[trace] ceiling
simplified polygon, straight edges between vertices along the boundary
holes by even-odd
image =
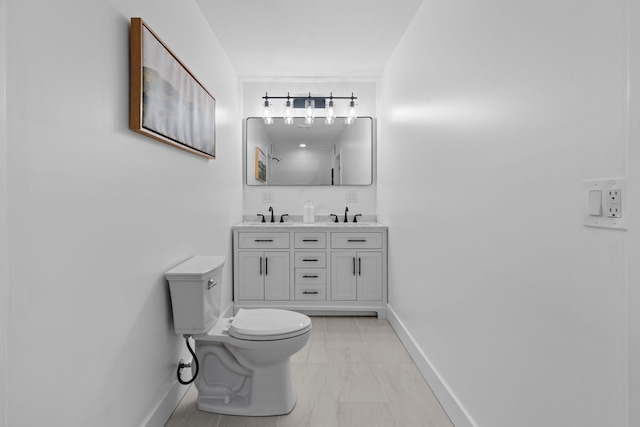
[[[196,0],[240,77],[378,77],[421,4],[423,0],[324,0],[320,1],[290,0]]]

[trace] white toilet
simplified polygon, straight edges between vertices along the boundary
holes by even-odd
[[[290,357],[304,347],[311,335],[311,321],[307,315],[285,310],[269,309],[239,310],[235,317],[219,319],[221,298],[220,293],[222,272],[225,260],[223,256],[195,256],[165,273],[170,285],[175,330],[177,334],[192,335],[196,345],[195,353],[199,363],[199,371],[195,384],[198,391],[197,406],[200,410],[224,414],[251,416],[265,416],[287,414],[293,409],[296,399],[290,371]]]

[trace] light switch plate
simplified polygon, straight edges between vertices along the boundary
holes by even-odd
[[[582,209],[583,225],[589,227],[595,227],[626,230],[628,214],[627,209],[628,204],[627,202],[627,178],[608,178],[604,179],[598,179],[586,180],[582,182]]]

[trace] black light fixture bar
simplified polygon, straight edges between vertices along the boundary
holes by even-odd
[[[316,108],[323,108],[324,106],[325,99],[343,99],[354,100],[359,99],[353,95],[349,96],[334,96],[331,94],[328,96],[320,96],[316,95],[312,96],[310,92],[307,96],[290,96],[289,94],[286,96],[269,96],[267,92],[262,98],[266,100],[273,99],[290,99],[294,100],[294,103],[301,99],[302,105],[302,109],[304,106],[304,101],[308,99],[313,99],[316,103]],[[318,101],[321,100],[323,105],[322,107],[318,107]]]

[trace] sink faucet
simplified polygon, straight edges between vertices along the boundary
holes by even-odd
[[[356,223],[357,223],[357,218],[358,216],[362,216],[362,214],[356,214],[355,216],[354,214],[353,222]]]
[[[345,223],[348,222],[347,214],[348,210],[348,207],[345,208],[345,212],[344,221]]]
[[[275,222],[274,215],[273,206],[272,208],[270,205],[269,210],[271,214],[271,218],[270,222],[273,223]]]
[[[335,217],[335,221],[333,222],[337,223],[339,222],[338,219],[338,215],[334,214],[330,214],[330,217]]]

